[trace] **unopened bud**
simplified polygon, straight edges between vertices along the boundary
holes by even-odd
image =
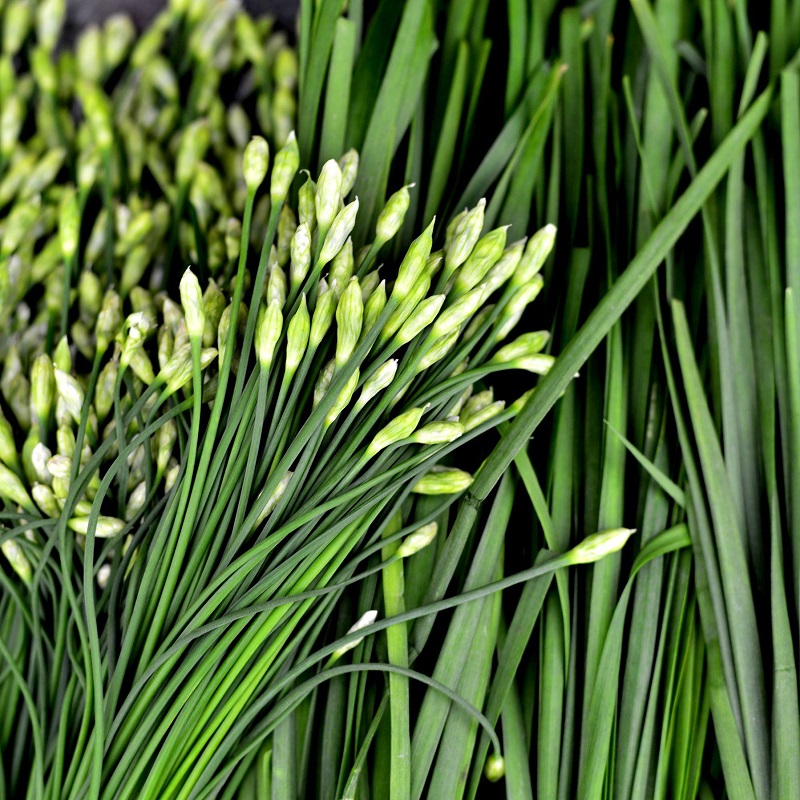
[[[526,308],[539,294],[543,286],[543,281],[540,275],[535,275],[529,283],[517,289],[508,303],[505,307],[499,320],[497,330],[493,339],[498,342],[503,340],[516,326],[520,320]]]
[[[293,130],[289,135],[285,144],[276,154],[271,177],[270,195],[273,203],[279,203],[285,200],[299,165],[299,150]]]
[[[316,226],[316,208],[315,204],[316,190],[316,184],[308,174],[307,180],[300,189],[298,195],[298,202],[299,220],[306,225],[309,231],[313,231]]]
[[[481,199],[476,207],[458,216],[448,227],[445,244],[445,274],[449,277],[460,266],[466,261],[479,239],[484,219],[485,199]]]
[[[554,225],[548,224],[534,234],[528,242],[523,255],[510,281],[511,285],[515,288],[526,287],[542,268],[554,245],[557,230]]]
[[[269,168],[269,147],[267,142],[262,136],[254,136],[247,145],[244,151],[242,165],[242,169],[248,191],[255,192],[265,179]]]
[[[58,395],[63,401],[67,411],[77,425],[80,423],[81,413],[85,398],[85,394],[83,390],[76,380],[72,376],[56,368],[54,371]]]
[[[360,372],[357,368],[351,375],[333,405],[329,410],[325,418],[325,425],[330,426],[334,422],[349,403],[357,387],[360,376]]]
[[[429,424],[419,429],[410,437],[413,442],[420,444],[446,444],[456,440],[465,433],[465,427],[461,422],[455,421],[437,421]]]
[[[266,308],[262,307],[259,311],[255,341],[256,352],[262,369],[268,369],[271,365],[274,355],[274,351],[281,333],[283,321],[281,307],[277,302],[271,301]]]
[[[371,399],[390,385],[394,379],[397,371],[398,363],[397,359],[390,359],[380,366],[363,385],[362,390],[356,405],[356,409],[359,410],[365,406]]]
[[[210,142],[210,128],[207,120],[201,118],[188,124],[182,134],[176,158],[176,178],[179,185],[189,185],[193,178],[197,166],[203,159]]]
[[[0,549],[11,567],[25,584],[30,584],[32,577],[32,570],[30,562],[18,542],[14,539],[7,539],[0,544]]]
[[[472,482],[472,476],[464,471],[456,468],[440,467],[435,467],[413,485],[412,492],[424,495],[447,495],[461,492],[469,488]]]
[[[371,625],[377,620],[377,610],[368,610],[346,633],[351,634]],[[335,661],[343,655],[357,647],[363,640],[363,636],[346,644],[335,650],[331,657],[330,661]]]
[[[442,313],[435,323],[430,335],[431,340],[437,340],[456,330],[476,312],[483,302],[485,294],[484,286],[480,286],[470,291],[457,300]]]
[[[79,242],[80,230],[80,211],[75,191],[69,188],[64,194],[60,205],[59,232],[62,253],[65,259],[72,259],[77,251]]]
[[[445,295],[434,295],[423,300],[416,308],[402,326],[395,337],[395,341],[400,345],[406,344],[419,334],[426,327],[433,322],[440,310],[445,300]]]
[[[484,771],[487,780],[494,783],[502,779],[505,774],[505,766],[503,757],[500,755],[494,754],[487,759]]]
[[[311,258],[311,237],[309,228],[306,222],[301,222],[295,231],[291,241],[290,250],[291,261],[290,272],[291,285],[293,290],[299,289],[308,274]]]
[[[636,529],[620,528],[606,530],[587,536],[583,541],[573,548],[566,554],[571,564],[583,564],[595,562],[622,549],[630,536],[634,533]]]
[[[382,244],[392,239],[400,229],[403,223],[410,204],[410,195],[409,190],[414,184],[402,188],[391,196],[380,213],[376,225],[376,240]]]
[[[324,282],[320,281],[320,291],[312,318],[309,342],[311,348],[315,351],[330,328],[337,305],[337,298],[335,287],[322,286]]]
[[[367,299],[365,305],[362,335],[365,335],[371,331],[380,317],[386,305],[387,299],[385,285],[385,281],[381,281]],[[362,300],[363,298],[363,283],[362,285]]]
[[[187,331],[191,339],[202,340],[205,326],[205,317],[203,305],[203,295],[198,281],[191,268],[187,268],[180,282],[180,296],[186,322]]]
[[[338,161],[342,176],[341,185],[341,195],[344,199],[350,193],[355,183],[358,174],[359,160],[359,153],[354,149],[350,149]]]
[[[19,505],[29,512],[35,512],[35,508],[33,502],[20,478],[3,464],[0,462],[0,497],[15,505]]]
[[[48,355],[43,353],[36,358],[31,369],[31,399],[33,410],[38,420],[40,425],[46,426],[52,412],[55,396],[55,378],[53,365]]]
[[[422,416],[428,407],[413,408],[399,415],[392,420],[380,431],[374,437],[366,452],[367,457],[372,457],[380,451],[393,444],[409,437],[417,427]]]
[[[435,341],[420,360],[416,369],[417,373],[423,371],[439,361],[451,350],[458,340],[459,336],[459,329],[454,329],[447,335]]]
[[[328,389],[332,380],[335,369],[335,360],[332,359],[325,365],[320,374],[314,389],[313,398],[313,407],[316,408],[322,400]]]
[[[326,231],[332,223],[338,212],[342,198],[342,172],[336,160],[330,159],[323,166],[318,179],[315,200],[315,207],[317,223],[321,230]]]
[[[143,480],[135,487],[128,498],[125,513],[125,521],[127,522],[134,519],[144,506],[147,494],[146,484]]]
[[[94,531],[94,535],[98,538],[111,538],[119,534],[125,527],[125,521],[114,517],[99,515]],[[75,532],[83,535],[87,535],[89,531],[89,527],[90,517],[73,517],[68,520],[67,524],[69,528]]]
[[[338,368],[343,366],[351,356],[360,338],[363,319],[363,304],[358,280],[354,277],[349,282],[340,300],[336,311],[337,331],[336,363]]]
[[[424,272],[432,249],[432,234],[435,218],[420,236],[412,242],[398,270],[398,276],[393,289],[393,295],[401,300],[408,294]]]
[[[330,262],[339,252],[345,244],[354,228],[359,206],[359,201],[356,197],[355,200],[344,207],[336,216],[329,228],[318,258],[318,263],[324,265]]]
[[[286,359],[285,372],[286,376],[292,376],[298,367],[306,351],[310,332],[310,318],[307,307],[305,294],[303,294],[297,311],[289,323],[287,333]]]
[[[288,471],[281,479],[273,492],[270,496],[264,508],[258,517],[256,523],[257,525],[264,521],[272,512],[275,508],[283,495],[293,475],[293,471]]]
[[[406,537],[395,552],[395,555],[401,558],[410,557],[426,547],[435,539],[438,531],[438,526],[436,522],[431,522],[421,527]]]
[[[524,358],[539,354],[549,339],[549,331],[536,331],[526,333],[519,336],[512,342],[499,349],[492,358],[490,363],[507,363],[520,358]]]
[[[331,263],[329,277],[331,281],[336,281],[339,286],[345,287],[353,274],[354,264],[352,239],[348,238],[333,259]]]
[[[31,489],[31,493],[36,504],[45,515],[51,518],[56,518],[61,514],[61,509],[56,496],[53,491],[48,485],[41,483],[34,483]]]
[[[495,417],[503,411],[505,407],[505,401],[495,401],[476,410],[470,413],[463,412],[459,415],[459,419],[466,431],[470,431]]]

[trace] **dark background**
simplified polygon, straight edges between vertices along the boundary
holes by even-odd
[[[91,22],[101,21],[112,14],[122,12],[129,14],[139,28],[143,27],[155,14],[165,6],[167,0],[67,0],[68,14],[68,32],[72,34]],[[298,5],[298,0],[242,0],[243,7],[256,15],[269,13],[279,21],[282,27],[294,29]]]

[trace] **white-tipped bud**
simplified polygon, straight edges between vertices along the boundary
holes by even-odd
[[[410,409],[394,418],[381,430],[375,436],[366,451],[366,456],[371,457],[387,447],[410,437],[417,427],[422,416],[426,412],[427,406]]]
[[[287,471],[287,473],[282,477],[277,486],[269,498],[264,508],[257,518],[256,525],[261,524],[272,512],[283,495],[293,475],[293,471]],[[262,495],[259,492],[259,497]]]
[[[539,375],[546,375],[549,371],[555,362],[555,357],[548,354],[539,353],[518,358],[511,361],[507,362],[509,367],[515,369],[519,369]]]
[[[52,473],[49,468],[49,463],[53,455],[52,451],[41,441],[36,443],[31,452],[30,460],[36,480],[42,483],[50,484],[55,473]],[[58,456],[66,461],[67,469],[65,477],[69,477],[72,454],[66,453],[59,453]]]
[[[267,307],[259,310],[255,341],[256,352],[262,369],[267,369],[271,366],[275,349],[281,333],[283,321],[281,307],[277,301],[271,301]]]
[[[588,536],[566,554],[571,564],[583,564],[595,562],[622,549],[629,538],[636,530],[621,527],[602,531]]]
[[[73,258],[78,248],[80,233],[80,210],[75,191],[71,189],[66,189],[60,205],[59,226],[59,235],[62,253],[65,259]]]
[[[318,258],[318,263],[324,265],[330,262],[339,252],[344,245],[354,228],[359,206],[359,201],[356,197],[355,200],[347,205],[337,214],[329,228]]]
[[[143,480],[135,487],[128,498],[124,517],[126,522],[131,521],[141,511],[144,506],[147,494],[146,489],[146,484]]]
[[[187,268],[182,277],[180,284],[181,303],[183,308],[187,331],[191,339],[202,339],[205,326],[205,316],[203,304],[203,297],[198,280],[190,268]]]
[[[103,591],[107,586],[111,576],[112,569],[111,565],[106,563],[101,566],[98,571],[96,580],[99,588]]]
[[[307,275],[310,268],[311,254],[311,236],[309,227],[306,222],[301,222],[293,235],[290,247],[290,278],[292,289],[296,291],[300,288]]]
[[[397,371],[398,363],[397,359],[390,359],[380,366],[364,384],[355,408],[360,410],[374,397],[389,386],[393,381]]]
[[[358,175],[359,159],[359,153],[354,149],[350,149],[338,161],[342,176],[341,185],[341,195],[344,199],[349,194],[355,184]]]
[[[382,244],[392,239],[397,233],[403,224],[410,202],[409,188],[413,188],[413,184],[401,188],[391,196],[380,213],[376,225],[376,241]]]
[[[400,345],[405,344],[410,341],[415,337],[425,328],[433,322],[440,310],[445,300],[445,295],[433,295],[420,302],[409,318],[403,324],[395,337],[395,341]]]
[[[54,371],[58,396],[62,400],[67,411],[76,424],[80,424],[81,413],[85,398],[85,393],[74,377],[56,368]]]
[[[353,277],[348,284],[339,301],[336,313],[337,329],[336,367],[342,367],[350,357],[355,349],[361,334],[363,318],[363,305],[360,288],[357,278]]]
[[[315,207],[317,223],[320,229],[327,230],[338,213],[342,197],[342,171],[337,162],[332,159],[324,163],[318,179],[315,200]]]
[[[465,426],[459,421],[450,421],[446,420],[442,421],[433,422],[415,431],[410,438],[413,442],[420,444],[446,444],[454,441],[464,434],[465,430]]]
[[[418,481],[411,490],[415,493],[425,495],[447,495],[461,492],[469,488],[472,482],[472,476],[467,472],[456,468],[440,467],[435,467]]]
[[[97,538],[111,538],[119,534],[125,527],[125,522],[118,518],[100,515],[98,518],[94,533]],[[89,531],[89,527],[90,517],[73,517],[68,520],[68,527],[75,532],[83,535],[87,535]]]
[[[307,307],[305,294],[303,294],[297,311],[290,321],[287,332],[287,338],[285,372],[286,376],[292,376],[298,367],[306,351],[309,339],[310,329],[310,318]]]
[[[553,248],[557,231],[554,225],[548,224],[534,234],[528,242],[523,255],[511,279],[511,285],[517,289],[526,286],[541,269]]]
[[[263,182],[269,168],[269,147],[267,142],[262,136],[254,136],[246,146],[243,154],[242,169],[248,190],[254,192]]]
[[[120,296],[111,288],[105,294],[96,322],[96,336],[98,352],[104,352],[119,332],[122,321],[122,310]]]
[[[377,620],[377,610],[368,610],[346,633],[351,634],[371,625]],[[335,661],[343,655],[357,647],[363,640],[363,636],[346,644],[335,650],[331,657],[331,661]]]
[[[395,552],[395,555],[401,558],[406,558],[412,556],[426,547],[433,542],[438,532],[438,526],[436,522],[431,522],[421,527],[407,536],[403,541]]]
[[[505,767],[504,758],[498,754],[494,754],[487,759],[484,771],[487,780],[494,783],[502,779],[505,774]]]

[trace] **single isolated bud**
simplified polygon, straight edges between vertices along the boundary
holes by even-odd
[[[395,555],[401,558],[405,558],[415,554],[429,545],[435,538],[438,532],[438,526],[436,522],[431,522],[421,527],[407,536],[396,550]]]
[[[636,529],[620,528],[604,530],[588,536],[566,554],[571,564],[585,564],[595,562],[622,549],[630,536],[634,533]]]
[[[413,183],[403,187],[391,196],[380,213],[376,225],[376,241],[382,244],[390,240],[396,235],[403,223],[410,203],[410,196],[409,189],[414,187]]]
[[[425,495],[445,495],[458,493],[467,489],[472,484],[472,476],[468,473],[457,468],[435,467],[418,481],[411,490],[415,493]]]
[[[269,147],[267,142],[262,136],[253,136],[243,152],[242,169],[246,185],[250,192],[255,192],[265,179],[269,168]]]
[[[348,635],[356,632],[371,625],[376,621],[378,612],[375,610],[368,610],[347,632]],[[340,657],[356,647],[363,641],[363,636],[345,644],[335,650],[330,659],[332,661],[338,660]]]
[[[491,782],[496,782],[502,779],[505,774],[505,766],[503,756],[496,754],[494,754],[487,759],[484,772],[487,779]]]
[[[366,452],[367,457],[371,457],[387,447],[395,443],[410,437],[418,425],[421,418],[428,406],[413,408],[399,415],[392,420],[381,430],[374,437]]]
[[[186,322],[187,331],[190,338],[202,340],[205,326],[205,318],[202,292],[198,281],[191,268],[187,268],[180,282],[180,294]]]

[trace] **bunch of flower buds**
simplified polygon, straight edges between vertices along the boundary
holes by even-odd
[[[8,320],[18,303],[26,299],[36,321],[63,322],[59,331],[84,350],[103,292],[113,286],[125,299],[136,286],[164,287],[177,264],[192,262],[224,286],[238,252],[239,224],[247,192],[241,169],[242,152],[252,133],[259,131],[279,147],[284,144],[295,123],[297,59],[284,34],[273,32],[271,18],[253,19],[236,4],[204,0],[169,4],[138,37],[130,18],[118,14],[83,30],[72,47],[58,47],[66,0],[26,0],[2,5],[3,52],[0,56],[0,335],[10,332]],[[262,212],[253,223],[253,236],[263,237]]]

